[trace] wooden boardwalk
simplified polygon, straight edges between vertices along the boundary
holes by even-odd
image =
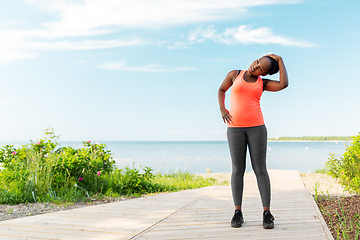
[[[243,207],[245,223],[241,228],[230,228],[230,221],[234,211],[230,187],[226,186],[216,186],[159,195],[63,211],[0,222],[0,240],[12,239],[21,240],[26,239],[30,240],[39,239],[84,239],[88,240],[111,239],[224,239],[310,239],[333,239],[310,193],[304,188],[298,171],[286,170],[269,170],[272,187],[272,195],[271,210],[276,219],[274,229],[266,230],[262,228],[262,208],[254,174],[250,173],[246,174]]]

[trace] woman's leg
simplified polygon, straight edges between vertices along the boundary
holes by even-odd
[[[245,133],[244,128],[227,128],[227,135],[230,152],[232,163],[231,187],[232,191],[233,199],[236,210],[241,210],[242,201],[243,193],[243,180],[246,164],[246,160],[247,142]]]
[[[270,207],[271,189],[269,176],[267,171],[266,162],[267,140],[267,131],[265,125],[260,126],[248,128],[246,132],[248,141],[249,148],[252,167],[256,176],[259,190],[261,196],[262,204],[264,208],[264,211],[269,210]]]

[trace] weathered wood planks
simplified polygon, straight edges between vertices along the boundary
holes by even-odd
[[[333,239],[310,193],[304,188],[298,171],[284,170],[269,170],[272,188],[271,210],[275,218],[275,229],[269,230],[262,229],[262,208],[255,177],[252,172],[246,174],[243,205],[243,210],[245,221],[244,226],[238,229],[230,228],[230,222],[234,209],[230,187],[226,186],[216,186],[153,196],[64,211],[0,222],[0,239],[30,239],[148,239],[308,239]]]

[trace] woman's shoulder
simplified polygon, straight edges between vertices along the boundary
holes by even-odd
[[[233,83],[235,80],[240,74],[242,70],[233,70],[231,71],[227,74],[231,75]]]
[[[233,83],[236,77],[237,77],[241,70],[232,70],[229,72],[228,73],[226,77],[226,79],[230,79],[229,80],[231,79],[232,84]]]
[[[235,75],[239,75],[242,70],[232,70],[227,74]]]

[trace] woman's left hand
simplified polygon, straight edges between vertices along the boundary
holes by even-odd
[[[265,85],[264,90],[271,91],[279,91],[287,87],[288,85],[288,78],[287,73],[284,62],[281,56],[274,54],[268,54],[264,56],[270,57],[277,61],[279,68],[279,81],[267,80]]]

